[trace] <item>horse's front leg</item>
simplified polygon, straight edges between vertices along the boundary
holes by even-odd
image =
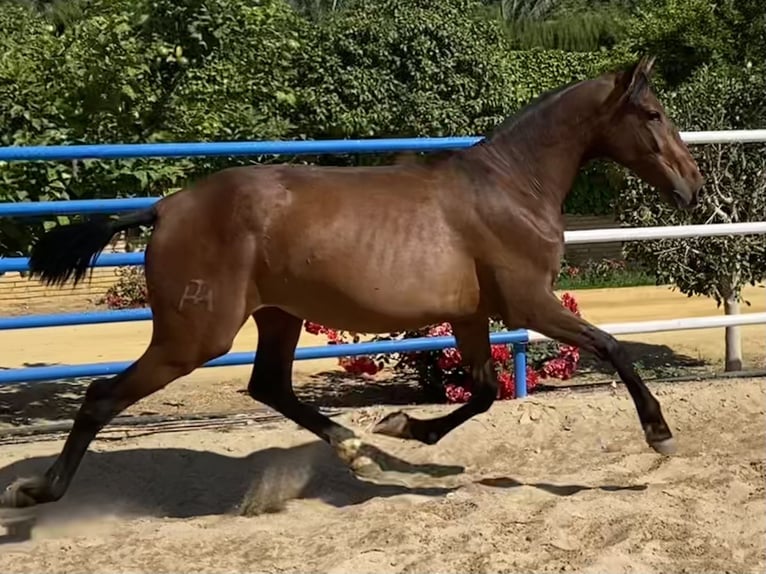
[[[675,441],[668,425],[664,418],[659,401],[652,394],[633,366],[624,346],[611,335],[579,317],[561,305],[559,300],[552,291],[541,291],[528,294],[523,303],[517,301],[516,306],[523,305],[524,326],[566,344],[576,346],[601,358],[610,362],[625,385],[633,401],[648,444],[656,451],[662,454],[672,454],[676,451]]]
[[[468,368],[473,380],[473,387],[471,397],[467,402],[448,414],[440,417],[429,419],[417,419],[400,411],[390,414],[384,418],[374,427],[373,432],[399,438],[412,439],[428,444],[434,444],[447,434],[474,416],[488,410],[497,397],[498,381],[491,355],[487,315],[478,315],[466,320],[452,323],[453,333],[456,339],[456,345],[461,354],[464,365]]]

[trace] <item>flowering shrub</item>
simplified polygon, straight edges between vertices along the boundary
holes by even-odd
[[[117,309],[140,308],[148,305],[148,296],[143,267],[125,267],[116,270],[116,274],[119,278],[117,282],[109,288],[102,299],[97,302],[100,304],[106,304],[109,309]]]
[[[420,383],[431,399],[456,403],[466,401],[471,397],[473,383],[470,375],[463,366],[460,350],[453,348],[433,351],[423,351],[390,355],[343,357],[339,359],[340,366],[350,373],[373,375],[392,363],[394,370],[415,372]],[[576,370],[579,362],[579,350],[575,347],[546,341],[531,343],[528,347],[527,388],[531,392],[542,378],[569,379]],[[510,399],[516,396],[512,354],[510,345],[500,344],[491,346],[492,359],[499,379],[498,399]],[[442,323],[418,330],[371,337],[371,341],[452,335],[450,323]],[[358,343],[361,339],[359,334],[335,330],[307,321],[304,327],[308,333],[327,336],[328,344]],[[562,304],[579,316],[578,305],[572,296],[565,292],[562,298]],[[498,331],[504,328],[502,322],[490,320],[490,331]]]

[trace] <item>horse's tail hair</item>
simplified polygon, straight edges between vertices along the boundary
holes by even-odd
[[[53,228],[43,235],[33,246],[29,259],[30,277],[37,277],[48,285],[63,286],[68,280],[73,279],[73,285],[77,285],[84,277],[88,269],[117,232],[142,225],[153,225],[157,218],[157,209],[153,206],[147,209],[127,214],[114,219],[91,220]]]

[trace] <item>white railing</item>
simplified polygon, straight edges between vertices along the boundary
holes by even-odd
[[[680,226],[662,226],[639,228],[614,228],[566,231],[564,241],[568,244],[583,244],[610,241],[633,241],[710,236],[760,234],[766,233],[766,222],[747,222],[728,224],[711,224]],[[647,333],[766,324],[766,312],[731,315],[723,315],[624,323],[601,324],[599,328],[614,335]],[[753,130],[747,133],[757,133],[760,139],[730,141],[766,141],[766,130]],[[539,333],[529,330],[529,341],[544,340],[549,338]],[[728,132],[696,132],[700,133],[723,134]]]
[[[598,324],[599,328],[614,335],[636,334],[688,330],[766,324],[766,312],[732,315],[723,315],[673,319],[623,323]],[[547,340],[549,338],[535,331],[529,330],[529,341]]]
[[[732,143],[762,143],[766,142],[766,129],[754,129],[750,130],[735,130],[713,131],[681,132],[680,135],[683,141],[688,144],[709,144]]]
[[[681,226],[661,226],[637,228],[610,228],[583,230],[565,231],[565,243],[570,244],[583,244],[616,241],[648,240],[713,236],[759,234],[766,233],[766,222],[745,222],[739,223],[704,224]]]

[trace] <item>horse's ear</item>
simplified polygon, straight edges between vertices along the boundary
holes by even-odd
[[[623,73],[620,79],[620,84],[623,89],[623,93],[620,99],[620,103],[627,102],[635,102],[639,100],[643,92],[647,87],[652,73],[655,60],[654,56],[650,57],[644,56],[628,70]]]

